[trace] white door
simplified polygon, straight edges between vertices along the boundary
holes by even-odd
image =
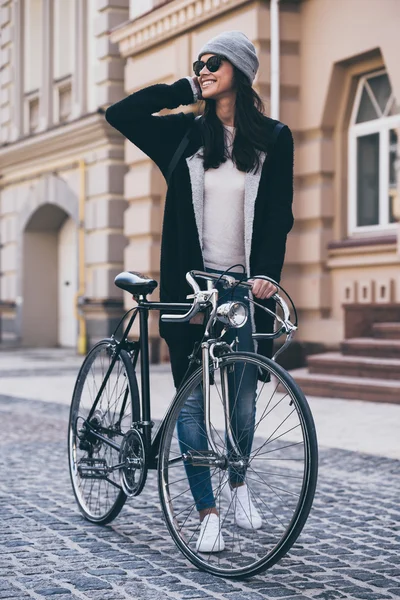
[[[78,287],[78,243],[77,228],[75,222],[70,218],[65,221],[59,232],[58,247],[58,337],[60,346],[67,347],[75,347],[77,342],[78,324],[75,309],[76,295]]]

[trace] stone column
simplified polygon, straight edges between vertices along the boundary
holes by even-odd
[[[87,331],[90,345],[112,333],[123,313],[123,294],[114,284],[114,277],[124,269],[124,252],[127,241],[123,233],[124,214],[127,204],[124,198],[124,178],[127,168],[124,162],[124,138],[104,121],[104,126],[107,133],[107,146],[98,149],[86,158],[87,174],[86,203],[86,303],[84,308],[87,325]],[[95,37],[95,57],[96,67],[92,84],[96,86],[96,106],[102,106],[121,99],[124,95],[123,84],[123,59],[119,56],[118,49],[109,39],[109,30],[128,19],[128,0],[96,0],[96,17],[93,24],[93,33]]]

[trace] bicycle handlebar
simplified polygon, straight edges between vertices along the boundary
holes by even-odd
[[[188,299],[193,297],[195,301],[189,311],[182,315],[166,314],[161,316],[161,320],[164,322],[187,322],[201,310],[209,304],[211,295],[209,291],[202,291],[194,277],[194,276],[203,277],[201,278],[212,280],[221,276],[217,275],[211,277],[209,273],[198,271],[191,271],[186,273],[186,279],[191,286],[195,294],[186,297]],[[231,276],[229,279],[233,279]]]
[[[194,299],[193,304],[188,312],[182,315],[161,315],[161,320],[165,322],[187,322],[201,310],[211,305],[213,309],[206,328],[206,334],[217,310],[217,300],[216,298],[217,290],[209,285],[207,291],[201,291],[195,277],[204,279],[208,281],[223,281],[225,289],[231,287],[238,285],[251,289],[253,284],[248,281],[239,281],[233,277],[226,274],[216,274],[199,271],[191,271],[186,274],[186,278],[195,293],[187,296],[187,299]],[[268,308],[247,297],[248,301],[264,310],[280,323],[280,327],[271,333],[251,333],[254,340],[269,340],[279,338],[282,334],[286,334],[286,339],[281,346],[275,353],[271,360],[276,360],[277,356],[282,352],[290,342],[293,335],[297,329],[298,321],[296,308],[289,294],[273,279],[267,276],[259,275],[250,279],[262,279],[270,282],[278,289],[283,291],[285,295],[289,300],[294,312],[295,320],[293,324],[290,319],[290,311],[288,306],[284,299],[277,293],[274,294],[270,297],[281,307],[283,314],[283,318]]]
[[[222,275],[200,271],[191,271],[186,274],[186,278],[195,293],[186,298],[195,300],[192,306],[188,312],[182,315],[166,314],[161,316],[162,322],[187,322],[201,310],[210,305],[212,295],[215,290],[202,291],[196,281],[195,277],[211,281],[219,280],[224,282],[224,287],[229,288],[238,285],[245,287],[251,290],[253,285],[247,281],[239,281],[233,277],[226,274]],[[286,302],[277,292],[271,298],[276,301],[281,308],[283,313],[283,319],[278,318],[282,325],[287,324],[284,329],[288,331],[295,327],[290,321],[290,311]],[[279,288],[281,287],[274,279],[261,275],[252,277],[269,281],[274,285]],[[270,337],[274,334],[254,334],[260,339],[266,336]],[[266,311],[275,316],[268,308],[262,307]]]

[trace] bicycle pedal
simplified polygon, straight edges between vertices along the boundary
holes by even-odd
[[[82,458],[79,462],[77,469],[81,478],[92,479],[105,479],[108,475],[108,467],[105,459],[98,459]]]

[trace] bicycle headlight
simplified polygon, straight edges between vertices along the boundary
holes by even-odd
[[[221,305],[217,308],[217,317],[220,321],[233,327],[238,328],[242,327],[246,323],[248,316],[248,310],[245,304],[239,302],[231,301],[233,302],[228,302]]]

